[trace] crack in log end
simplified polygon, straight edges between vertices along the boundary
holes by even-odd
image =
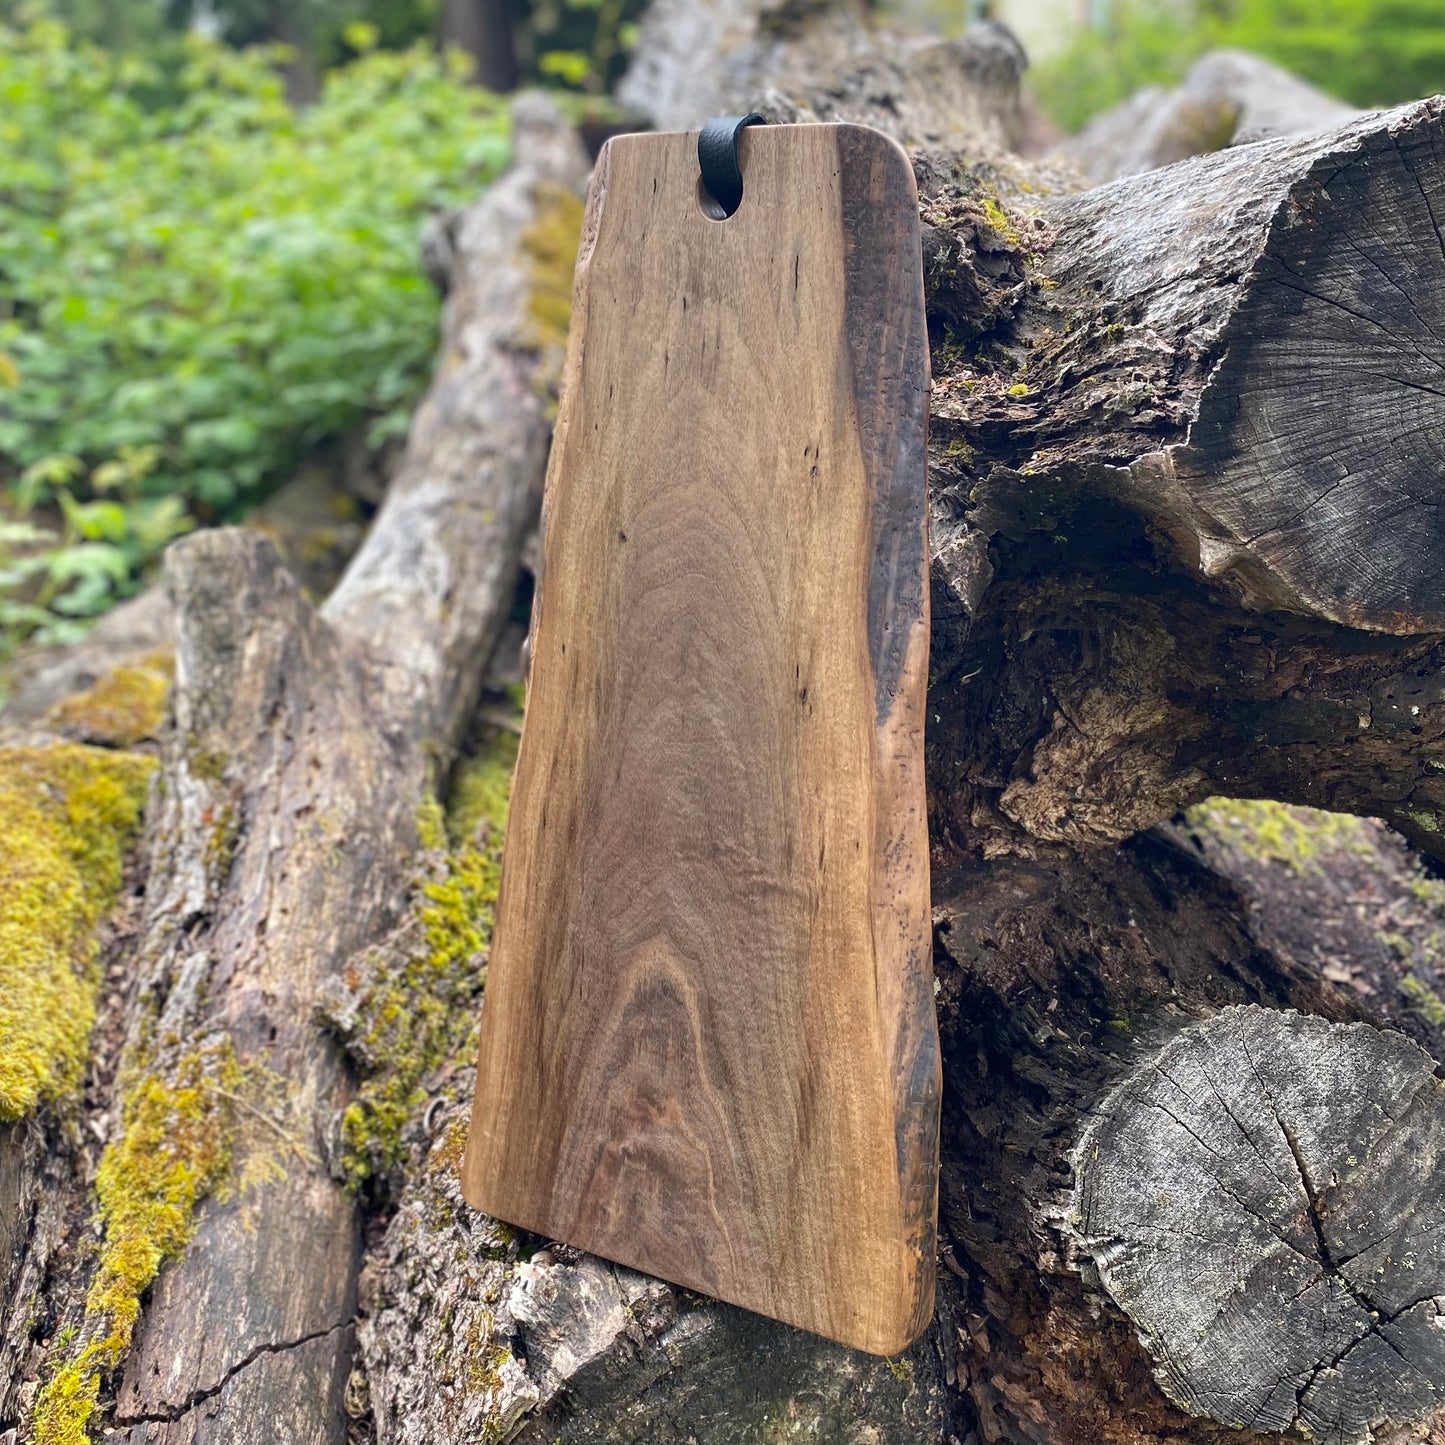
[[[1190,1025],[1132,1070],[1096,1110],[1073,1155],[1076,1188],[1062,1227],[1076,1267],[1092,1264],[1104,1289],[1134,1322],[1166,1393],[1188,1411],[1234,1427],[1279,1431],[1297,1428],[1340,1445],[1363,1445],[1377,1434],[1418,1424],[1445,1406],[1445,1098],[1431,1058],[1403,1036],[1250,1005]]]
[[[1188,443],[1174,454],[1175,475],[1214,533],[1227,539],[1225,566],[1243,565],[1239,583],[1261,603],[1319,615],[1351,627],[1406,634],[1445,628],[1445,502],[1437,482],[1445,462],[1445,245],[1445,148],[1440,101],[1407,108],[1385,125],[1370,120],[1341,132],[1287,191],[1224,339],[1226,351],[1203,393]]]

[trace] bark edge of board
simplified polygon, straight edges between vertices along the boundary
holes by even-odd
[[[877,1354],[901,1351],[928,1325],[934,1294],[940,1065],[934,1013],[923,738],[928,642],[926,443],[929,368],[915,184],[902,147],[867,127],[756,127],[743,135],[744,200],[732,218],[715,222],[698,205],[695,133],[617,137],[599,157],[584,224],[561,405],[544,503],[545,561],[534,613],[529,705],[510,818],[464,1181],[471,1204],[518,1225]]]

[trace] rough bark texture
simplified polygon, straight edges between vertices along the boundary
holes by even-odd
[[[1094,185],[1228,147],[1263,139],[1307,136],[1344,126],[1360,113],[1259,57],[1238,50],[1218,50],[1201,57],[1177,88],[1147,87],[1091,121],[1078,134],[1059,143],[1053,154],[1075,166]]]
[[[965,868],[957,875],[940,952],[946,1068],[944,1216],[958,1252],[967,1262],[977,1329],[969,1374],[983,1439],[1015,1442],[1208,1440],[1259,1441],[1290,1420],[1249,1424],[1195,1397],[1193,1419],[1174,1406],[1155,1381],[1169,1369],[1157,1327],[1144,1337],[1119,1309],[1134,1297],[1100,1287],[1097,1275],[1075,1273],[1073,1160],[1096,1162],[1080,1118],[1108,1117],[1110,1092],[1121,1078],[1159,1078],[1152,1064],[1196,1018],[1211,1018],[1197,1066],[1227,1080],[1249,1022],[1262,1017],[1278,1028],[1285,1007],[1334,1021],[1358,1016],[1361,997],[1332,989],[1286,951],[1269,927],[1281,893],[1288,891],[1324,926],[1339,920],[1329,881],[1336,853],[1364,856],[1381,902],[1393,901],[1382,847],[1366,834],[1301,823],[1297,833],[1317,850],[1318,863],[1299,873],[1277,863],[1253,897],[1204,865],[1196,841],[1180,830],[1161,831],[1045,869],[1021,860]],[[1215,1167],[1240,1191],[1237,1207],[1247,1214],[1301,1205],[1294,1227],[1313,1240],[1302,1196],[1276,1201],[1281,1184],[1240,1134],[1223,1142]],[[1366,1057],[1338,1059],[1332,1073],[1298,1076],[1298,1091],[1319,1090],[1314,1130],[1327,1131],[1373,1086]],[[1176,1272],[1156,1298],[1176,1337],[1187,1333],[1217,1258],[1201,1244],[1199,1251],[1175,1251]],[[1281,1363],[1283,1338],[1261,1323],[1236,1353],[1236,1375],[1273,1383],[1299,1364]],[[1152,1195],[1178,1186],[1179,1158],[1134,1150],[1141,1190]],[[1228,1332],[1215,1320],[1191,1350],[1224,1354]],[[1179,1229],[1192,1229],[1187,1203],[1170,1214]],[[1213,822],[1197,818],[1194,831],[1212,842]],[[1380,1050],[1396,1047],[1370,1028]],[[1143,1109],[1144,1127],[1163,1116]],[[1330,1363],[1322,1351],[1305,1368]],[[1237,1253],[1249,1261],[1246,1234]]]
[[[1385,828],[1258,803],[1187,804],[1221,793],[1377,815],[1440,855],[1445,697],[1438,460],[1443,179],[1438,102],[1198,158],[1078,194],[1066,171],[1007,157],[1020,58],[994,31],[952,47],[911,48],[871,34],[850,6],[660,1],[645,22],[627,103],[669,127],[762,102],[778,116],[872,119],[916,145],[934,372],[932,447],[933,678],[929,706],[935,951],[945,1081],[938,1314],[921,1342],[895,1362],[873,1360],[507,1229],[463,1206],[455,1182],[473,1076],[455,1053],[425,1081],[432,1103],[405,1116],[406,1163],[363,1212],[331,1179],[334,1112],[356,1086],[347,1062],[310,1019],[312,996],[402,911],[429,748],[445,760],[465,732],[531,515],[547,417],[523,268],[542,175],[572,185],[576,160],[522,165],[467,217],[432,232],[431,256],[454,279],[442,366],[403,475],[353,571],[320,615],[303,602],[265,545],[228,534],[183,543],[170,569],[180,599],[177,729],[168,741],[139,986],[126,990],[132,1069],[176,1070],[223,1035],[265,1066],[265,1123],[236,1136],[246,1189],[202,1207],[198,1241],[152,1291],[118,1405],[132,1440],[340,1439],[346,1412],[381,1442],[867,1442],[871,1445],[1151,1445],[1335,1438],[1440,1442],[1438,1082],[1395,1027],[1441,1059],[1445,1035],[1445,887]],[[26,1411],[45,1352],[89,1266],[56,1247],[78,1204],[78,1168],[43,1198],[23,1270],[47,1275],[48,1319],[0,1335],[0,1431]],[[1142,1244],[1160,1191],[1188,1194],[1167,1222],[1237,1244],[1253,1265],[1245,1290],[1279,1311],[1199,1318],[1231,1264],[1209,1248]],[[0,1143],[0,1204],[40,1187],[38,1154]],[[1194,1087],[1186,1111],[1160,1093],[1160,1065]],[[1383,1237],[1356,1239],[1362,1181]],[[286,1170],[250,1169],[268,1132]],[[1331,1145],[1360,1124],[1355,1164]]]
[[[564,337],[551,338],[538,316],[552,298],[540,293],[557,283],[539,272],[551,258],[538,253],[549,225],[574,240],[586,167],[579,141],[542,97],[525,96],[512,106],[516,159],[509,172],[449,225],[448,291],[436,381],[416,412],[402,464],[362,548],[322,610],[336,627],[406,670],[414,678],[413,711],[394,720],[408,733],[434,740],[447,754],[454,751],[476,705],[483,672],[510,607],[522,546],[536,519],[550,433],[551,394]],[[562,293],[570,292],[570,260],[564,253]]]
[[[313,1154],[286,1158],[285,1174],[203,1207],[194,1247],[160,1277],[117,1396],[116,1419],[136,1439],[199,1440],[222,1437],[236,1413],[272,1409],[297,1438],[338,1439],[340,1389],[348,1373],[360,1221],[354,1205],[331,1183],[317,1150],[351,1091],[338,1049],[317,1037],[312,1017],[317,988],[399,913],[406,882],[406,856],[426,767],[419,740],[372,725],[408,689],[399,670],[351,649],[303,600],[268,543],[243,532],[202,533],[170,551],[166,570],[179,627],[174,728],[166,746],[166,792],[156,824],[152,917],[128,1054],[151,1074],[213,1043],[286,1082],[279,1125]]]
[[[1261,143],[1018,210],[1011,237],[986,224],[981,246],[1000,279],[982,274],[952,217],[971,218],[977,182],[931,159],[922,164],[925,219],[936,220],[934,297],[961,285],[992,303],[998,320],[979,338],[941,327],[933,413],[935,601],[933,780],[942,826],[967,846],[1012,850],[1011,830],[1072,845],[1115,841],[1210,793],[1272,797],[1386,817],[1421,846],[1438,847],[1439,629],[1442,623],[1440,507],[1428,491],[1436,445],[1430,319],[1440,302],[1441,106],[1432,101],[1369,119],[1319,140]]]
[[[76,1203],[71,1154],[59,1132],[31,1119],[0,1127],[0,1422],[10,1423],[19,1417],[34,1389],[26,1390],[43,1353],[36,1346],[37,1327],[44,1328],[46,1274],[69,1226]]]

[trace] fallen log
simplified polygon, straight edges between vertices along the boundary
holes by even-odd
[[[1019,81],[1027,60],[1018,42],[1004,26],[988,22],[972,26],[962,37],[950,40],[920,39],[861,22],[858,8],[847,4],[781,5],[774,0],[733,0],[690,5],[687,0],[654,0],[641,21],[634,61],[618,87],[618,100],[655,130],[695,130],[707,117],[760,108],[776,123],[841,120],[874,126],[907,145],[1018,147],[1024,128]]]
[[[1223,49],[1207,53],[1197,61],[1177,88],[1148,86],[1087,123],[1080,132],[1055,146],[1052,155],[1070,164],[1095,185],[1229,147],[1264,139],[1311,136],[1342,127],[1361,113],[1263,59],[1246,51]]]
[[[1075,1196],[1062,1224],[1077,1253],[1148,1342],[1163,1389],[1187,1410],[1231,1426],[1266,1432],[1300,1428],[1311,1437],[1355,1445],[1424,1421],[1445,1407],[1445,1234],[1443,1227],[1445,1092],[1429,1054],[1397,1034],[1249,1006],[1189,1025],[1145,1055],[1095,1110],[1075,1149]]]
[[[572,131],[545,101],[518,101],[512,170],[454,225],[453,281],[442,328],[448,365],[417,418],[400,474],[363,548],[322,610],[307,603],[265,539],[229,529],[187,537],[167,555],[167,582],[175,614],[174,725],[164,741],[161,798],[151,825],[149,910],[98,1188],[104,1235],[74,1339],[51,1355],[33,1411],[36,1439],[84,1439],[106,1376],[124,1365],[111,1424],[136,1441],[237,1439],[258,1419],[287,1439],[344,1440],[363,1215],[339,1176],[337,1126],[357,1087],[341,1048],[314,1020],[323,987],[408,910],[428,792],[441,782],[476,702],[485,663],[511,611],[518,559],[539,505],[556,345],[543,326],[559,260],[547,229],[578,215],[585,161]]]
[[[1320,139],[1263,143],[1019,208],[1002,228],[967,220],[1001,278],[981,284],[975,253],[952,217],[972,216],[978,184],[921,161],[926,216],[935,223],[934,297],[960,284],[992,301],[1000,320],[938,365],[933,412],[935,599],[933,782],[942,824],[986,850],[1015,848],[1001,834],[1019,823],[1032,838],[1084,844],[1117,840],[1208,794],[1269,797],[1386,818],[1423,848],[1439,848],[1441,710],[1437,635],[1445,623],[1443,534],[1427,482],[1436,448],[1435,313],[1440,308],[1441,104],[1432,100],[1364,120]]]

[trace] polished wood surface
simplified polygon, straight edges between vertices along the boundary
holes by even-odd
[[[695,134],[619,136],[598,159],[584,229],[563,395],[546,490],[544,565],[533,621],[531,676],[483,1017],[476,1100],[463,1179],[474,1207],[634,1267],[877,1353],[901,1350],[927,1325],[933,1302],[939,1074],[933,1005],[923,742],[928,639],[925,460],[928,365],[914,183],[904,152],[879,133],[843,124],[749,129],[742,139],[744,198],[734,217],[710,220],[699,203]]]

